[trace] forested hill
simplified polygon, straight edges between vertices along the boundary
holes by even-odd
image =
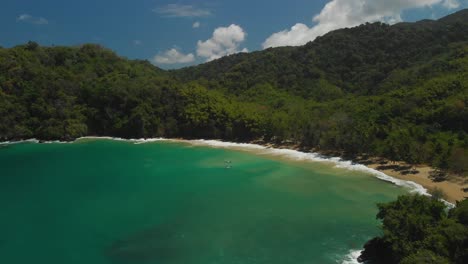
[[[256,84],[263,83],[268,83],[277,88],[302,96],[314,98],[327,92],[317,83],[324,83],[335,88],[337,93],[350,93],[364,95],[384,93],[392,89],[385,81],[392,72],[427,62],[438,55],[447,53],[450,44],[468,40],[468,10],[464,10],[436,21],[426,20],[415,23],[401,23],[391,26],[380,23],[366,24],[354,28],[337,30],[329,33],[302,47],[271,48],[265,51],[248,54],[238,54],[222,58],[212,62],[179,70],[173,73],[182,80],[193,80],[202,79],[215,80],[234,93],[238,93]]]
[[[441,169],[463,174],[467,173],[468,126],[468,12],[465,10],[440,20],[398,24],[391,26],[379,23],[367,24],[353,28],[334,31],[302,47],[283,47],[245,54],[237,54],[201,65],[174,71],[164,71],[145,61],[133,61],[125,59],[98,45],[89,44],[73,47],[42,47],[33,42],[7,49],[0,48],[0,140],[32,138],[69,140],[86,135],[115,136],[129,138],[156,137],[212,138],[239,141],[262,139],[271,142],[292,142],[318,150],[338,150],[353,154],[364,153],[415,163],[428,163]]]

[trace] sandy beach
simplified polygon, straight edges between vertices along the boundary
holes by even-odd
[[[380,171],[390,176],[403,180],[412,181],[421,185],[425,188],[429,190],[429,192],[437,188],[443,192],[446,200],[452,203],[456,203],[456,201],[460,201],[468,197],[468,193],[464,193],[463,189],[468,188],[467,180],[464,180],[458,177],[451,176],[450,175],[446,181],[439,182],[435,182],[430,178],[430,174],[433,170],[430,166],[419,165],[415,166],[415,170],[414,173],[407,173],[408,171],[390,168],[391,166],[383,166],[379,163],[373,163],[365,165],[369,167]],[[406,164],[398,163],[402,167],[406,167]]]
[[[404,162],[393,162],[383,158],[371,157],[357,157],[352,159],[353,161],[386,174],[387,175],[401,180],[414,182],[424,187],[430,193],[435,190],[442,191],[444,200],[454,204],[458,201],[468,198],[468,192],[464,192],[464,189],[468,189],[468,179],[459,176],[449,175],[444,181],[433,181],[431,178],[431,174],[435,169],[427,165],[420,164],[413,166]],[[333,153],[332,156],[335,155],[342,156],[338,153]],[[325,155],[330,155],[330,153],[325,153]]]
[[[444,200],[454,204],[458,201],[468,198],[468,192],[464,192],[464,189],[468,189],[468,179],[453,175],[449,175],[446,180],[439,182],[433,181],[430,176],[435,169],[429,166],[420,164],[412,166],[404,162],[392,162],[383,158],[371,157],[357,157],[352,158],[353,162],[364,165],[372,169],[374,169],[394,178],[406,181],[414,182],[424,187],[430,193],[436,189],[442,191]],[[266,147],[285,149],[291,149],[308,153],[319,153],[329,157],[335,157],[344,156],[339,152],[322,152],[314,150],[308,150],[302,149],[296,145],[281,145],[266,143],[266,144],[260,141],[253,142],[253,143],[268,146]]]

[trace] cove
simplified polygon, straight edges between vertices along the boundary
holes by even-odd
[[[25,143],[0,146],[0,226],[2,234],[0,238],[0,259],[1,263],[100,264],[220,264],[341,263],[352,250],[360,249],[367,240],[379,233],[376,203],[391,201],[408,190],[380,180],[364,172],[341,169],[325,163],[292,161],[238,150],[213,148],[174,142],[158,142],[139,144],[132,142],[97,139],[84,139],[70,144],[47,144]]]

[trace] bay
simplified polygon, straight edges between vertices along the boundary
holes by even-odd
[[[26,143],[0,146],[0,262],[7,263],[132,264],[213,264],[340,263],[351,250],[360,249],[369,238],[379,234],[376,203],[389,201],[408,191],[361,172],[338,169],[327,163],[299,162],[250,152],[170,142],[158,142],[143,144],[121,141],[84,139],[71,144],[46,144]]]

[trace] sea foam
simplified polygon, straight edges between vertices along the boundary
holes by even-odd
[[[39,140],[32,138],[34,139],[30,139],[15,141],[8,141],[0,142],[0,145],[8,145],[24,143],[39,143]]]
[[[358,259],[361,254],[362,250],[352,250],[343,258],[342,263],[343,264],[359,264]]]
[[[104,137],[92,136],[88,136],[86,137],[82,137],[77,139],[76,141],[82,140],[85,139],[103,139],[110,140],[121,141],[132,142],[136,144],[141,144],[154,142],[163,141],[173,141],[172,139],[160,138],[151,138],[131,139],[127,139],[115,137]]]

